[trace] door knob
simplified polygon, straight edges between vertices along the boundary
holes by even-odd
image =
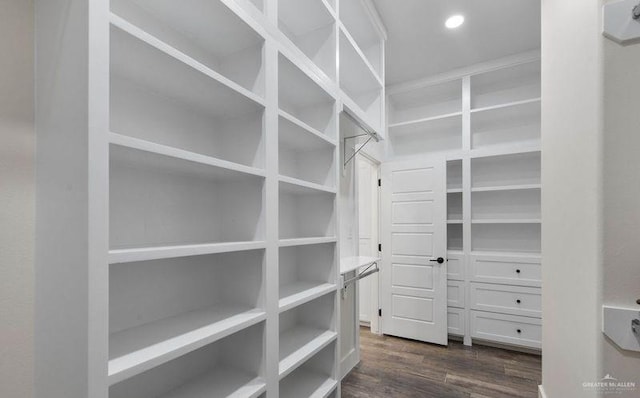
[[[441,264],[445,262],[445,259],[443,257],[439,257],[436,259],[434,259],[428,260],[432,262],[438,262],[436,263]]]

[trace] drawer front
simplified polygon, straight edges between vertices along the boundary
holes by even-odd
[[[471,311],[471,337],[479,339],[533,348],[541,348],[541,335],[542,331],[540,319],[531,318],[509,315],[488,313],[477,311]]]
[[[474,255],[470,257],[470,277],[472,281],[490,283],[508,284],[537,287],[541,287],[541,262],[539,258],[514,257],[510,256],[494,256]]]
[[[463,309],[455,308],[448,308],[447,310],[448,334],[459,336],[465,336],[465,318],[464,316],[465,312]]]
[[[447,281],[447,303],[448,307],[464,308],[465,304],[465,295],[464,282],[454,281]]]
[[[541,317],[541,289],[538,288],[491,284],[472,283],[470,289],[470,303],[472,309],[533,317]]]
[[[463,281],[464,277],[465,261],[464,262],[465,256],[462,254],[449,252],[447,255],[447,276],[448,280],[454,280]]]

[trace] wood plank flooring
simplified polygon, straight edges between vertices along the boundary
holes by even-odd
[[[342,381],[342,398],[349,398],[449,398],[505,398],[509,397],[538,398],[537,387],[541,382],[541,356],[476,345],[467,348],[460,342],[452,342],[446,347],[387,336],[378,336],[370,333],[368,329],[362,328],[360,333],[361,337],[361,363]]]

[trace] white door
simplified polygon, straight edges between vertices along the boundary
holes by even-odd
[[[430,162],[419,160],[382,164],[382,255],[383,261],[381,273],[382,331],[386,334],[444,345],[447,345],[447,308],[446,231],[446,163],[444,159]]]

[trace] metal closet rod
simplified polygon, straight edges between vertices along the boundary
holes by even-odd
[[[379,142],[379,137],[377,133],[367,128],[358,120],[347,111],[342,111],[346,116],[353,121],[356,126],[364,132],[364,134],[355,135],[355,136],[344,137],[343,141],[344,153],[343,157],[346,158],[346,143],[348,139],[353,139],[365,136],[368,136],[368,139],[358,148],[354,152],[348,159],[344,159],[343,166],[345,166],[366,146],[372,139],[376,142]]]
[[[344,281],[343,285],[343,289],[345,289],[351,284],[372,274],[376,273],[380,271],[377,261],[368,265],[364,270],[359,273],[354,277]],[[370,268],[375,267],[374,270]]]

